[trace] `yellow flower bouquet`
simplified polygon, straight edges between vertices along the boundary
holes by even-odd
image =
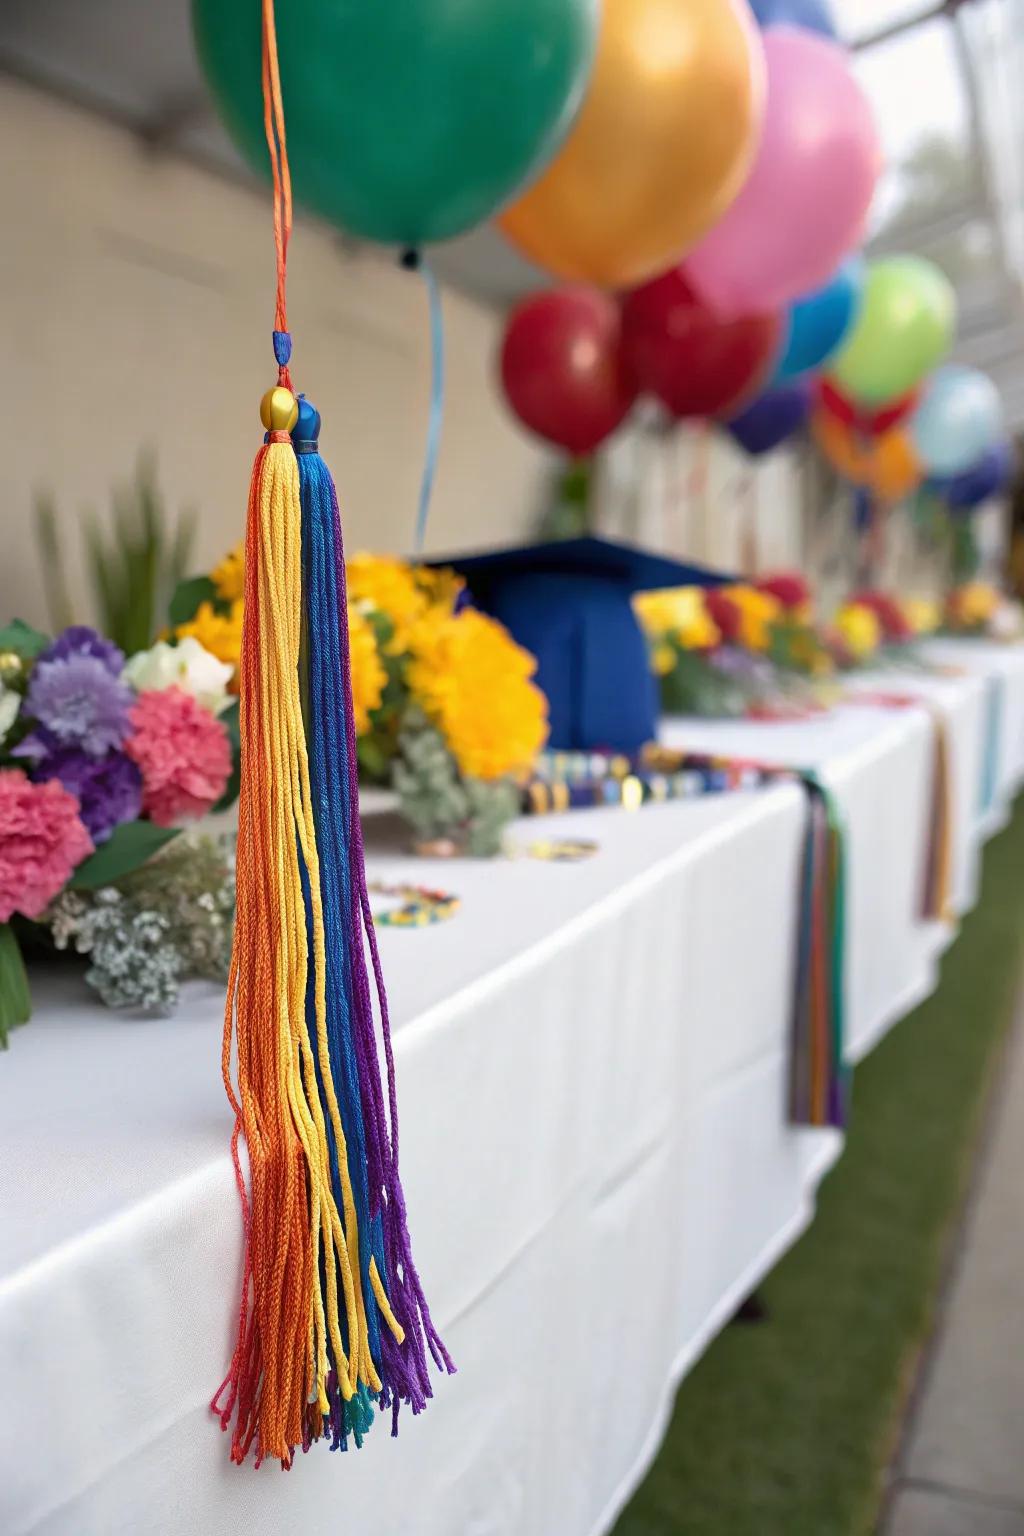
[[[450,571],[417,566],[394,557],[361,553],[348,559],[346,569],[354,718],[361,775],[368,781],[393,787],[419,845],[487,855],[498,851],[504,826],[518,812],[521,782],[547,739],[547,699],[533,681],[537,663],[498,622],[465,604],[462,581]],[[175,636],[193,635],[222,659],[237,665],[245,573],[239,548],[212,572],[180,587],[171,616]]]

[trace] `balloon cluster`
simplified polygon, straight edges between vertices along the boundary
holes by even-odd
[[[708,418],[726,422],[735,440],[754,456],[775,447],[806,423],[815,400],[810,377],[838,350],[854,321],[865,276],[855,257],[881,164],[873,116],[836,37],[824,0],[757,0],[752,13],[744,0],[604,0],[594,71],[580,113],[561,148],[539,178],[499,216],[499,228],[527,257],[573,285],[524,300],[509,316],[502,356],[502,380],[512,408],[533,431],[574,453],[590,451],[621,424],[638,394],[655,398],[674,419]]]
[[[278,7],[278,49],[296,199],[360,237],[408,246],[449,238],[493,217],[510,243],[569,287],[529,298],[509,318],[501,372],[511,406],[531,429],[574,454],[590,453],[625,420],[638,394],[654,396],[672,416],[720,419],[750,454],[767,453],[811,418],[817,443],[839,471],[873,497],[896,500],[924,478],[955,506],[1003,484],[1010,465],[995,387],[976,372],[939,366],[952,343],[956,304],[950,284],[932,263],[908,255],[863,263],[857,253],[882,161],[872,112],[837,38],[827,0],[408,0],[384,8],[310,0],[301,7]],[[192,0],[198,53],[229,132],[252,165],[266,172],[260,57],[260,6],[253,0]]]

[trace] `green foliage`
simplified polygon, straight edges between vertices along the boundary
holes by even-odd
[[[736,680],[716,670],[702,652],[689,650],[678,650],[676,664],[672,671],[660,678],[662,709],[669,714],[688,714],[706,718],[736,718],[744,715],[747,705],[747,695]]]
[[[6,652],[15,654],[24,661],[32,661],[49,643],[49,637],[18,619],[14,619],[0,630],[0,653]]]
[[[422,842],[449,837],[473,856],[490,857],[500,852],[503,829],[519,812],[519,796],[515,785],[507,780],[492,783],[461,777],[456,764],[440,735],[418,711],[409,711],[398,736],[398,753],[391,765],[392,784],[399,797],[401,813]]]
[[[556,541],[580,537],[591,531],[591,518],[590,514],[594,477],[593,460],[579,459],[571,462],[558,476],[553,500],[541,518],[538,535],[542,541]]]
[[[218,717],[228,734],[232,758],[232,769],[224,794],[214,807],[214,812],[219,812],[229,809],[236,801],[240,792],[241,750],[239,712],[239,703],[237,699]]]
[[[0,924],[0,1049],[7,1049],[10,1030],[29,1021],[31,1015],[31,999],[27,977],[17,938],[9,924]]]
[[[68,885],[71,890],[92,890],[115,883],[136,870],[176,836],[180,829],[160,827],[149,821],[137,820],[123,823],[116,827],[110,838],[77,868]]]
[[[944,962],[939,991],[898,1026],[856,1072],[852,1123],[844,1157],[821,1191],[815,1223],[762,1287],[768,1320],[757,1327],[730,1327],[718,1338],[682,1385],[661,1455],[615,1529],[615,1536],[867,1536],[876,1529],[881,1481],[918,1352],[930,1326],[951,1222],[958,1210],[988,1085],[1013,1013],[1024,959],[1024,814],[1018,811],[1013,825],[986,850],[982,898]]]
[[[154,461],[144,455],[140,460],[133,485],[115,491],[111,524],[104,528],[94,514],[87,515],[84,527],[87,563],[102,631],[129,655],[149,647],[161,628],[171,594],[175,592],[189,565],[196,524],[195,512],[182,512],[172,530],[169,526],[163,499],[157,487]]]
[[[209,602],[216,607],[226,609],[227,605],[218,601],[217,588],[209,576],[201,575],[180,580],[175,587],[168,606],[168,622],[173,628],[185,624],[192,620],[203,602]]]

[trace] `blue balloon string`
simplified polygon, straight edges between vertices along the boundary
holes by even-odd
[[[413,553],[418,556],[422,555],[439,451],[444,411],[445,373],[445,356],[443,314],[440,288],[434,273],[427,263],[421,260],[417,264],[427,288],[430,318],[431,346],[431,400],[425,459],[420,489]]]

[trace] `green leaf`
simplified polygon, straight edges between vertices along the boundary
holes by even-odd
[[[69,883],[70,889],[91,890],[114,883],[121,877],[136,870],[178,834],[180,829],[160,827],[149,821],[138,820],[121,824],[116,828],[110,839],[78,867]]]
[[[229,809],[237,799],[240,790],[241,752],[239,714],[239,702],[237,698],[218,718],[228,734],[232,755],[232,770],[224,794],[214,807],[214,812],[220,812]]]
[[[185,579],[177,584],[169,605],[168,617],[171,626],[175,627],[189,622],[195,615],[202,602],[207,601],[213,602],[218,591],[211,579],[205,575]]]
[[[18,619],[14,620],[0,630],[0,652],[12,652],[24,660],[33,660],[50,643],[49,637]]]
[[[9,1031],[16,1026],[27,1023],[31,1016],[31,998],[24,964],[16,936],[9,924],[1,924],[0,929],[0,1049],[7,1048]]]

